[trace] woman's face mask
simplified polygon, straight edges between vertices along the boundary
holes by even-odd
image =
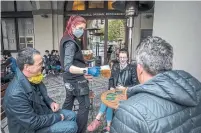
[[[76,29],[73,31],[74,37],[75,35],[78,39],[79,38],[83,35],[84,31],[83,29]]]
[[[73,35],[78,38],[79,38],[83,35],[85,27],[86,27],[86,24],[85,23],[81,23],[79,24],[74,27],[73,28]]]

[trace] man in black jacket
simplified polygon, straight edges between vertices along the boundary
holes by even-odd
[[[59,110],[59,105],[50,98],[48,97],[46,87],[42,82],[43,76],[41,72],[43,62],[42,57],[38,51],[32,48],[26,48],[18,53],[17,62],[19,68],[17,68],[16,73],[12,81],[6,90],[6,93],[4,97],[3,106],[5,110],[8,121],[8,127],[10,133],[65,133],[76,133],[77,131],[76,116],[74,112],[67,110]]]
[[[168,132],[175,133],[201,133],[201,83],[195,78],[188,73],[184,71],[180,70],[172,70],[173,50],[172,46],[167,42],[159,37],[148,37],[140,43],[137,47],[136,51],[137,71],[138,79],[141,84],[134,87],[129,87],[127,90],[128,100],[121,102],[118,108],[112,121],[111,133],[164,133]]]

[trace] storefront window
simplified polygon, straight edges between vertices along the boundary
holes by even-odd
[[[32,11],[32,6],[30,1],[17,1],[17,11]]]
[[[97,19],[93,19],[91,20],[87,20],[87,30],[88,28],[87,33],[88,38],[87,45],[88,43],[87,49],[92,50],[95,58],[95,56],[100,56],[101,58],[101,62],[104,62],[104,47],[105,41],[104,37],[105,25],[105,20]]]
[[[104,1],[89,1],[88,4],[88,8],[104,8]]]
[[[32,47],[33,49],[34,45],[34,29],[33,18],[19,18],[18,21],[19,38],[19,49],[21,49],[27,47]]]
[[[17,50],[16,36],[15,29],[16,31],[15,27],[15,23],[14,19],[7,18],[9,19],[2,18],[1,22],[2,34],[3,42],[2,40],[4,47],[3,45],[4,50]]]
[[[1,24],[1,46],[2,50],[9,50],[13,52],[17,52],[20,49],[27,47],[34,47],[34,29],[33,18],[29,15],[33,8],[34,7],[33,2],[27,1],[2,1],[1,4],[2,17]]]
[[[112,3],[115,1],[108,1],[108,10],[114,10],[113,6],[112,8]]]
[[[74,1],[73,4],[72,10],[85,10],[85,1],[77,0],[78,1]]]
[[[1,12],[5,12],[14,11],[14,1],[1,1]]]

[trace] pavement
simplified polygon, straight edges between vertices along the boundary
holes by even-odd
[[[60,106],[61,108],[63,104],[65,99],[66,94],[62,77],[61,75],[48,75],[44,80],[44,84],[46,85],[48,93],[49,96],[58,103],[60,104]],[[95,97],[93,101],[93,110],[90,110],[88,119],[88,123],[89,123],[94,119],[98,112],[100,104],[101,104],[100,96],[102,92],[106,91],[108,87],[108,79],[107,79],[100,77],[96,77],[98,78],[94,78],[92,82],[89,83],[89,85],[90,89],[94,91]],[[5,133],[9,133],[7,123],[7,118],[6,118],[1,121],[1,126],[3,129],[2,133],[3,133],[4,130]],[[96,131],[92,133],[101,133],[102,130],[105,125],[103,125]],[[77,104],[77,101],[75,101],[75,104]],[[104,119],[105,118],[101,119],[104,120]],[[79,107],[74,107],[77,108]]]

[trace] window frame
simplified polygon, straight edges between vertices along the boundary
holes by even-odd
[[[17,44],[16,40],[17,42],[16,37],[16,28],[15,19],[14,18],[5,18],[7,19],[9,19],[13,21],[14,27],[15,31],[14,29],[15,36],[14,41],[15,39],[16,44],[15,42],[16,46],[15,44],[16,50],[7,50],[10,51],[16,51],[17,49]],[[2,32],[1,36],[3,48],[3,50],[5,50],[4,39],[3,33],[2,22],[1,24],[1,34]],[[5,29],[6,31],[8,30],[6,29]],[[4,19],[6,19],[4,18],[2,18]],[[5,28],[6,28],[6,27],[5,26]],[[9,40],[8,39],[8,41],[9,41]],[[9,42],[8,43],[9,45]]]
[[[99,2],[103,2],[103,8],[89,8],[89,2],[95,2],[93,1],[88,1],[84,4],[88,7],[85,8],[88,10],[100,9],[98,10],[103,9],[107,9],[107,4],[106,6],[107,1],[101,1]]]
[[[20,50],[19,47],[19,34],[18,23],[18,19],[23,18],[32,18],[33,20],[33,16],[32,11],[17,11],[17,1],[14,1],[14,11],[11,11],[1,12],[1,18],[7,19],[9,18],[14,19],[15,27],[15,32],[16,38],[15,36],[16,41],[15,39],[16,43],[16,50],[8,50],[8,51],[16,53],[17,52]],[[1,46],[2,44],[1,49],[2,47],[1,51],[4,51],[4,45],[3,40],[1,40],[2,43]],[[2,28],[1,30],[1,39],[4,39],[2,37],[3,37],[2,34]],[[35,37],[35,34],[34,35]],[[33,45],[34,47],[34,44]]]
[[[65,1],[64,4],[64,12],[76,12],[74,13],[79,12],[77,13],[81,12],[85,12],[83,13],[90,12],[112,12],[123,13],[114,9],[108,9],[108,1],[103,1],[104,3],[104,7],[102,8],[89,8],[89,1],[84,1],[85,3],[84,2],[85,6],[85,10],[71,10],[73,9],[69,10],[71,9],[67,10],[66,6],[67,8],[68,1]]]

